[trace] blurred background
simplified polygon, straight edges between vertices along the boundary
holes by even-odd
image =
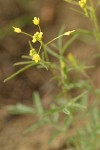
[[[2,81],[20,68],[21,67],[12,67],[15,62],[21,61],[21,55],[28,55],[29,51],[29,47],[28,43],[29,39],[28,37],[22,34],[17,34],[13,32],[12,26],[20,27],[24,31],[33,34],[36,30],[31,20],[35,17],[40,17],[41,23],[41,27],[44,34],[44,41],[46,42],[53,38],[57,36],[59,31],[64,24],[66,28],[66,31],[71,30],[83,28],[86,29],[90,29],[93,27],[86,18],[76,12],[71,10],[72,7],[76,7],[67,3],[62,0],[9,0],[3,1],[5,0],[0,0],[0,113],[1,111],[0,122],[0,149],[5,150],[38,150],[64,150],[63,146],[64,140],[62,136],[56,140],[52,145],[50,149],[46,143],[49,136],[50,132],[50,128],[48,132],[48,128],[43,128],[42,132],[44,132],[44,134],[41,133],[41,130],[36,133],[35,135],[33,134],[26,136],[20,135],[24,129],[34,122],[35,118],[32,116],[28,117],[8,118],[4,108],[6,105],[15,104],[19,102],[30,105],[32,102],[32,95],[34,91],[38,91],[40,94],[42,99],[46,99],[44,101],[46,104],[53,96],[53,92],[56,88],[56,83],[47,84],[52,75],[50,72],[43,69],[38,70],[34,67],[29,69],[5,83]],[[68,52],[70,51],[80,60],[84,62],[88,65],[96,64],[97,67],[94,70],[90,71],[91,77],[94,81],[97,88],[100,88],[100,78],[99,80],[100,74],[99,65],[100,63],[98,59],[92,61],[92,55],[98,51],[95,43],[88,38],[89,42],[87,44],[87,39],[78,39],[72,45],[69,49]],[[100,19],[100,12],[98,8],[97,15]],[[68,40],[65,38],[65,42]]]

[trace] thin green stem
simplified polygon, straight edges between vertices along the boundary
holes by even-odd
[[[91,21],[93,24],[95,28],[94,32],[95,30],[94,34],[96,38],[97,42],[100,42],[99,28],[98,21],[96,15],[96,11],[94,7],[93,2],[94,1],[90,0],[90,6],[91,4],[90,13],[90,17]],[[100,44],[99,43],[99,45],[100,45]]]
[[[38,54],[39,54],[42,46],[42,42],[40,42],[40,48],[39,46]]]
[[[33,36],[32,35],[22,31],[21,33],[22,33],[33,38]]]
[[[41,31],[41,29],[39,25],[38,26],[40,33]]]
[[[50,61],[49,60],[46,48],[46,44],[42,43],[44,51],[44,56],[45,54],[46,61]]]
[[[65,35],[63,34],[59,36],[49,41],[49,42],[45,44],[47,46],[48,45],[57,39]]]

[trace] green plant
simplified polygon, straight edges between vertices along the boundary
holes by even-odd
[[[34,93],[34,98],[35,106],[32,112],[32,108],[28,109],[24,106],[18,107],[16,109],[16,106],[8,110],[13,114],[17,114],[21,108],[23,108],[21,114],[31,112],[39,116],[39,121],[28,129],[27,128],[27,132],[31,131],[45,124],[50,124],[54,127],[55,131],[53,133],[49,142],[51,142],[59,133],[63,133],[67,139],[67,144],[70,148],[78,150],[98,150],[100,147],[99,143],[100,135],[100,121],[99,116],[100,118],[99,106],[100,90],[96,89],[92,80],[88,75],[86,70],[96,66],[88,66],[83,64],[76,59],[72,53],[68,53],[66,57],[66,51],[73,42],[78,38],[82,36],[89,36],[96,39],[95,42],[99,49],[100,43],[100,36],[99,27],[96,15],[97,5],[95,8],[92,0],[87,1],[85,0],[81,0],[77,2],[73,0],[64,0],[81,8],[81,10],[75,10],[82,14],[90,20],[93,25],[93,30],[89,31],[90,30],[79,29],[66,32],[64,26],[60,31],[58,36],[47,43],[44,43],[43,38],[43,34],[40,27],[40,19],[35,17],[33,21],[34,25],[38,27],[39,31],[32,35],[22,31],[23,30],[19,28],[13,27],[15,32],[24,34],[30,36],[31,40],[29,43],[30,48],[28,56],[23,56],[21,57],[28,60],[20,62],[13,64],[16,65],[27,65],[3,81],[5,82],[27,69],[35,65],[38,68],[44,68],[51,71],[53,75],[53,79],[57,81],[59,87],[59,91],[54,100],[53,104],[49,105],[49,109],[44,109],[40,98],[37,92]],[[95,97],[94,101],[91,106],[88,100],[91,92]],[[63,36],[67,36],[65,35],[71,36],[69,40],[63,45]],[[38,50],[34,49],[33,44],[38,42],[40,46],[39,46]],[[56,59],[57,63],[50,61],[49,54]],[[66,136],[66,132],[69,132],[69,130],[72,130],[72,137]],[[75,75],[73,81],[70,76],[71,72]],[[73,94],[72,90],[77,90],[79,94]],[[60,117],[64,111],[63,117]],[[57,40],[57,42],[52,44],[52,43]],[[77,122],[82,122],[80,124]],[[72,129],[69,128],[72,126]]]

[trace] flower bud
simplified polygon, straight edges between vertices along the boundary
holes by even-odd
[[[36,17],[34,17],[34,20],[32,20],[34,24],[35,25],[39,25],[40,21],[40,19]]]
[[[13,26],[14,32],[19,33],[21,33],[22,32],[20,28],[14,27]]]
[[[34,54],[32,58],[32,60],[34,60],[37,64],[39,60],[40,62],[40,58],[39,54]]]

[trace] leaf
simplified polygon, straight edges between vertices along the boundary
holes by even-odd
[[[57,50],[61,50],[59,48],[55,43],[51,43],[51,47],[55,48]]]
[[[39,121],[35,123],[31,126],[25,130],[25,133],[27,133],[31,132],[35,130],[46,123],[46,120],[41,119],[40,121],[39,119]]]
[[[74,34],[72,38],[65,44],[62,50],[62,54],[64,54],[66,50],[74,41],[78,36],[80,34],[77,33],[75,34]]]
[[[33,108],[19,103],[20,104],[6,106],[5,108],[9,114],[14,115],[28,114],[30,114],[34,113],[34,109]]]
[[[96,95],[100,96],[100,89],[97,89],[94,91]]]
[[[53,114],[54,113],[61,111],[63,108],[63,106],[60,107],[51,109],[45,113],[44,112],[43,117],[45,117]]]
[[[56,137],[57,137],[60,132],[59,130],[55,130],[52,134],[48,142],[50,145],[53,141]]]
[[[44,69],[48,70],[47,66],[41,61],[38,63],[44,67],[42,68],[46,68]]]
[[[34,63],[35,64],[33,61],[22,61],[24,62],[19,62],[12,64],[15,66],[21,65],[30,64]]]
[[[33,95],[33,100],[35,103],[36,109],[38,114],[43,114],[44,112],[43,107],[41,102],[40,97],[38,93],[39,92],[34,92]]]
[[[76,97],[74,98],[73,99],[74,103],[75,102],[85,95],[86,93],[87,95],[88,91],[86,91]]]
[[[79,5],[77,1],[76,3],[74,0],[64,0],[64,1],[74,5]]]
[[[64,107],[63,112],[68,115],[70,115],[71,114],[67,107]]]
[[[62,45],[62,41],[63,37],[58,38],[58,41],[57,41],[59,49],[61,52]],[[62,28],[60,30],[59,35],[62,35],[64,33],[65,27],[66,26],[62,26]]]
[[[87,34],[91,36],[92,35],[93,35],[92,31],[87,30],[83,29],[78,29],[77,32],[79,34]]]
[[[72,107],[75,107],[81,109],[86,109],[87,107],[83,105],[75,103],[75,104],[72,105]]]
[[[26,55],[23,55],[20,57],[28,59],[33,59],[31,57]]]
[[[43,44],[44,54],[45,57],[43,57],[47,60],[45,61],[49,61],[48,55],[47,52],[47,48],[46,50],[47,46]]]
[[[84,15],[84,13],[83,12],[73,8],[70,9],[80,14]]]
[[[28,65],[27,65],[13,74],[4,80],[3,82],[6,82],[14,77],[27,69],[33,66],[34,64],[33,63]]]
[[[48,47],[45,48],[47,48],[47,52],[53,56],[57,58],[59,58],[59,55],[53,51]]]

